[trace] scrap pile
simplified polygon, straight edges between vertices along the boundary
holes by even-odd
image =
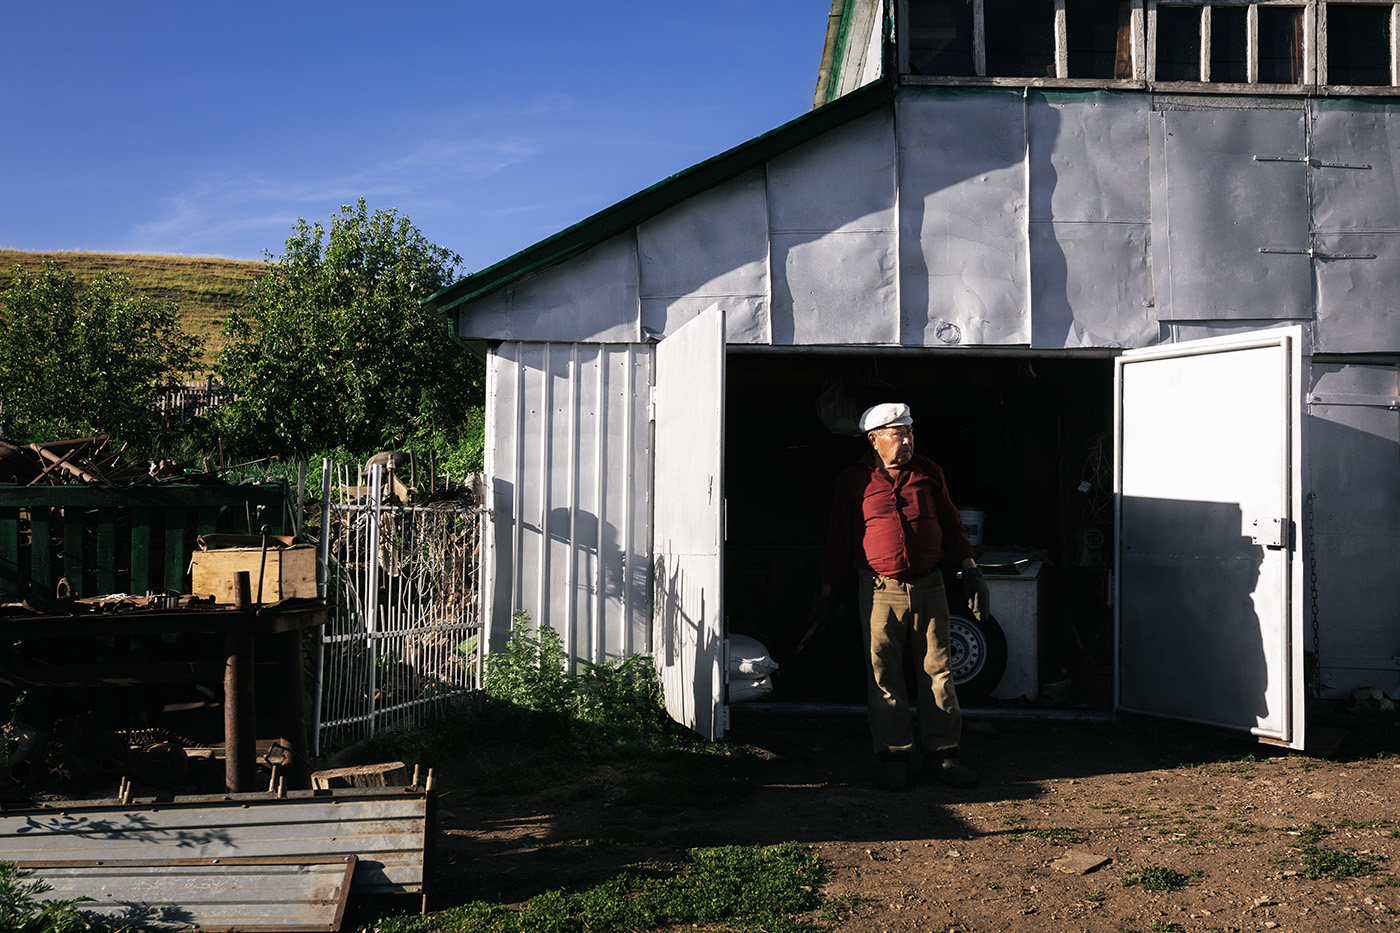
[[[22,445],[0,438],[0,482],[27,486],[77,483],[108,486],[126,486],[184,477],[186,469],[194,465],[193,461],[151,460],[130,461],[123,457],[128,445],[115,448],[106,436]]]

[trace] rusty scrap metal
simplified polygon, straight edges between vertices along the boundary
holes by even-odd
[[[125,458],[126,444],[114,449],[110,437],[98,436],[23,445],[0,439],[0,483],[13,483],[21,485],[60,485],[68,483],[109,486],[124,486],[155,483],[184,477],[186,468],[193,465],[193,461],[162,460],[133,462]]]

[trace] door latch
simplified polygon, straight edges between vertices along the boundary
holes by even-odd
[[[1252,543],[1271,549],[1283,549],[1290,548],[1292,544],[1292,524],[1290,520],[1285,518],[1272,518],[1270,519],[1254,519],[1251,524],[1253,531],[1251,538]]]

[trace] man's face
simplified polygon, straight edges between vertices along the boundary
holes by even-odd
[[[911,424],[877,429],[868,435],[877,456],[886,468],[901,467],[908,462],[914,451],[913,429]]]

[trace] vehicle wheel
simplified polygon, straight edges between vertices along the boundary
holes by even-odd
[[[980,619],[971,612],[953,610],[950,623],[950,665],[960,702],[985,700],[1000,682],[1005,672],[1007,661],[1007,643],[1001,627],[989,613],[983,613]]]

